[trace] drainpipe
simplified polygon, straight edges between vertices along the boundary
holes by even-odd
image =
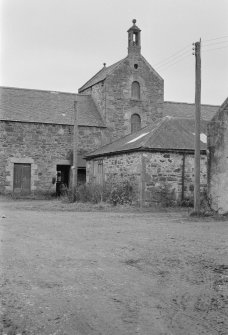
[[[143,153],[141,153],[141,171],[140,180],[141,178],[140,183],[140,200],[139,198],[140,204],[140,208],[141,210],[144,206],[145,200],[145,171],[146,173],[145,159],[143,155]]]
[[[184,195],[185,179],[185,152],[183,155],[182,173],[182,185],[181,200],[184,201]]]

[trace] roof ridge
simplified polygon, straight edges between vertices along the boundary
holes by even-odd
[[[50,93],[65,94],[74,95],[78,95],[78,93],[67,92],[51,90],[36,89],[32,88],[27,88],[6,86],[0,86],[0,89],[8,89],[21,90],[30,91],[43,92]]]
[[[164,103],[179,104],[192,105],[196,104],[193,102],[191,103],[187,102],[183,102],[169,101],[164,101]],[[220,105],[205,104],[201,104],[201,106],[207,106],[211,107],[209,106],[214,107],[219,107]]]

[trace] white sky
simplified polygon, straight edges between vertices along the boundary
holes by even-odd
[[[137,24],[141,30],[142,44],[142,54],[147,60],[164,79],[165,83],[165,100],[189,102],[194,102],[195,66],[195,58],[192,54],[192,43],[202,38],[202,103],[215,104],[221,104],[228,95],[228,0],[64,0],[0,0],[1,22],[0,85],[27,88],[75,92],[103,66],[104,61],[109,65],[127,56],[127,31],[132,24],[132,19],[137,18]],[[182,52],[169,59],[158,66],[160,62],[184,48]]]

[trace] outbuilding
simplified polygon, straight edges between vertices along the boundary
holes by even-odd
[[[146,206],[162,201],[162,195],[175,203],[193,199],[194,183],[194,120],[190,119],[166,116],[152,125],[144,128],[139,131],[124,137],[110,144],[104,146],[91,153],[85,157],[87,162],[87,183],[92,183],[103,184],[111,179],[120,177],[127,178],[132,181],[132,185],[136,196],[136,201]],[[201,191],[207,188],[207,161],[206,148],[207,137],[206,135],[207,125],[206,121],[202,121],[201,126]]]

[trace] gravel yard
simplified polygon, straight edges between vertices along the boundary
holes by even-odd
[[[1,319],[0,334],[19,335],[132,335],[136,334],[147,335],[228,335],[228,221],[219,221],[211,219],[190,219],[185,211],[140,212],[136,210],[122,211],[74,211],[73,206],[54,201],[7,201],[2,198],[0,219],[1,239]]]

